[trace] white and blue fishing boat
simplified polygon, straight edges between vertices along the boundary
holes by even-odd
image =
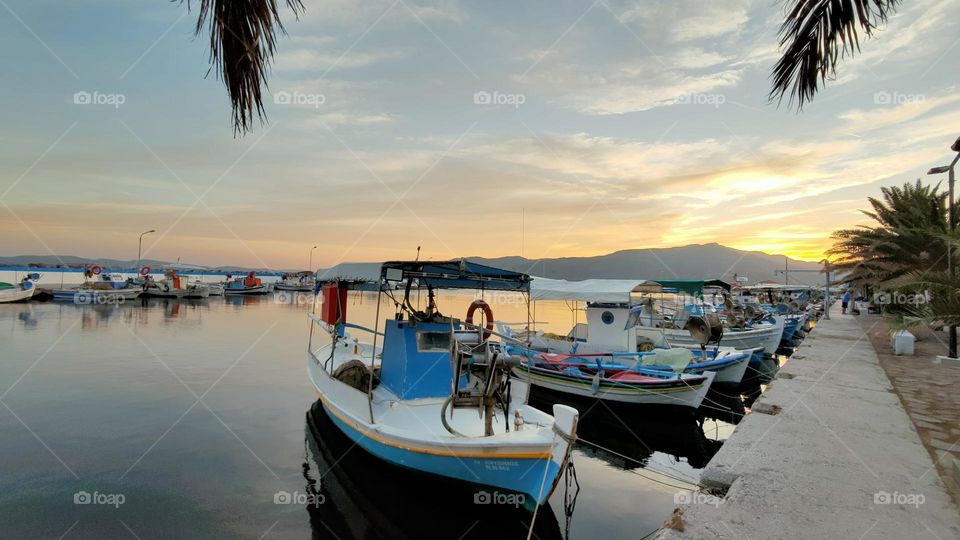
[[[0,282],[0,303],[24,302],[30,300],[36,291],[35,283],[41,276],[37,273],[31,273],[24,277],[20,282],[15,284],[4,282]]]
[[[262,280],[256,276],[255,272],[250,271],[247,276],[233,279],[229,276],[224,288],[223,295],[253,295],[268,294],[271,290],[271,286],[262,282]]]
[[[326,271],[323,277],[321,314],[311,313],[308,371],[324,409],[335,425],[367,452],[392,464],[473,484],[481,488],[518,495],[527,508],[534,508],[548,499],[568,465],[576,433],[578,411],[565,405],[553,405],[552,416],[526,404],[527,385],[513,379],[511,369],[523,360],[507,354],[487,306],[480,301],[472,303],[465,320],[442,314],[436,301],[436,290],[516,291],[528,297],[530,278],[525,274],[493,268],[460,260],[444,261],[385,262],[374,276]],[[347,298],[349,290],[374,290],[377,295],[377,319],[373,329],[346,322]],[[379,314],[382,297],[387,296],[396,310],[381,324]],[[411,303],[411,290],[416,296],[425,292],[428,305],[421,311]],[[482,327],[471,323],[474,310],[483,308],[488,323]],[[316,329],[324,330],[329,339],[320,338]],[[365,333],[369,341],[359,339]]]
[[[316,280],[312,271],[305,271],[294,274],[283,274],[280,280],[273,284],[273,290],[278,291],[305,292],[309,292],[313,291]]]
[[[79,286],[56,289],[52,291],[53,299],[59,301],[67,301],[79,304],[118,304],[135,299],[143,293],[142,285],[135,284],[132,279],[127,279],[118,273],[104,273],[102,267],[95,266],[85,270],[84,274],[87,280]]]

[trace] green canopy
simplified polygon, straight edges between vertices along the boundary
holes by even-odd
[[[717,279],[709,280],[655,280],[659,285],[664,288],[676,289],[678,292],[682,292],[694,297],[702,297],[705,288],[715,287],[721,288],[727,292],[731,292],[731,285],[724,281]]]

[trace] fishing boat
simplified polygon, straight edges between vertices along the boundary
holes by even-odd
[[[148,278],[143,285],[143,295],[149,297],[172,298],[197,299],[206,298],[210,295],[210,290],[205,284],[199,283],[190,283],[184,278],[180,276],[173,269],[166,272],[165,278],[158,281]]]
[[[312,271],[304,271],[293,275],[283,274],[280,280],[273,284],[273,289],[279,291],[308,292],[312,292],[316,281]]]
[[[36,291],[34,281],[39,280],[39,274],[33,273],[24,277],[19,283],[13,284],[5,282],[0,282],[0,303],[9,303],[27,301],[33,296]]]
[[[392,464],[469,483],[482,489],[507,494],[531,510],[546,502],[567,467],[576,435],[578,412],[569,406],[555,405],[551,415],[526,404],[527,386],[513,379],[511,368],[523,360],[505,353],[501,335],[493,331],[492,316],[484,327],[471,322],[478,305],[472,304],[465,320],[441,314],[435,297],[438,290],[516,291],[529,297],[529,275],[498,269],[461,260],[441,261],[385,262],[375,276],[339,275],[326,271],[322,292],[321,314],[310,313],[311,325],[308,372],[325,411],[340,430],[367,452]],[[377,319],[373,329],[346,322],[348,290],[372,290],[377,291]],[[385,295],[397,309],[380,325],[379,309]],[[423,311],[412,304],[425,289],[428,301]],[[330,339],[317,339],[315,329],[323,330]],[[360,333],[367,334],[372,342],[360,341]]]
[[[586,323],[574,322],[573,328],[565,336],[527,329],[514,333],[510,324],[499,323],[507,334],[529,343],[531,349],[554,354],[571,355],[596,353],[616,357],[617,362],[647,371],[656,370],[662,373],[667,366],[661,362],[668,357],[684,362],[683,373],[699,375],[712,370],[716,375],[713,384],[738,385],[746,371],[750,356],[755,350],[739,350],[732,347],[716,347],[667,352],[671,345],[665,343],[656,348],[650,343],[639,341],[631,319],[632,295],[639,293],[651,293],[662,288],[658,283],[648,281],[595,279],[579,281],[556,280],[534,277],[531,286],[531,297],[535,300],[548,300],[585,303]],[[574,303],[574,315],[581,311]]]
[[[270,293],[270,285],[262,283],[261,279],[256,277],[255,272],[250,271],[247,276],[234,279],[229,279],[224,287],[224,295],[256,295]]]
[[[126,279],[119,273],[103,273],[102,267],[95,266],[85,270],[86,282],[77,287],[56,289],[52,291],[54,300],[73,302],[79,304],[116,304],[135,299],[143,293],[142,286],[135,284],[132,279]]]
[[[674,280],[670,281],[658,281],[666,291],[672,291],[684,304],[680,307],[670,308],[662,303],[658,305],[651,296],[631,309],[631,320],[636,330],[637,340],[655,345],[699,349],[701,345],[693,338],[686,327],[692,316],[704,321],[707,314],[722,324],[719,345],[741,350],[758,349],[766,354],[774,354],[780,343],[784,328],[785,316],[764,313],[762,318],[740,318],[735,321],[719,312],[712,304],[702,301],[705,286],[719,286],[729,293],[730,286],[719,280],[700,281],[694,280]],[[694,303],[688,303],[688,299],[693,299]]]
[[[532,384],[555,391],[581,396],[634,404],[695,410],[699,408],[716,374],[710,370],[698,375],[682,373],[684,366],[675,372],[653,368],[647,370],[639,369],[636,363],[624,364],[612,354],[594,353],[565,355],[530,351],[524,362],[514,368],[515,373]],[[515,349],[509,349],[513,352],[520,352]]]
[[[201,285],[205,286],[208,290],[209,296],[223,296],[225,287],[223,283],[211,282],[204,282],[198,279],[192,283],[196,285]]]

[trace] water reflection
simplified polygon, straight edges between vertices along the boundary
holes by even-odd
[[[271,295],[224,295],[223,298],[226,303],[230,305],[239,307],[259,304],[268,302],[272,300]]]
[[[368,454],[343,435],[331,422],[319,403],[315,403],[307,414],[306,453],[303,470],[307,491],[323,503],[307,506],[313,538],[365,539],[478,538],[527,538],[532,515],[521,507],[490,504],[477,504],[474,499],[479,490],[465,484],[393,466]],[[540,507],[534,525],[532,538],[559,539],[563,537],[555,514],[550,506]]]
[[[548,411],[555,402],[577,407],[581,413],[578,429],[578,449],[587,456],[595,457],[616,467],[627,470],[647,467],[651,457],[657,452],[672,456],[674,461],[685,460],[691,468],[703,468],[722,445],[721,441],[708,439],[704,433],[702,421],[689,414],[675,414],[653,411],[649,407],[597,400],[587,403],[582,400],[570,400],[565,395],[534,388],[529,401],[532,406]]]

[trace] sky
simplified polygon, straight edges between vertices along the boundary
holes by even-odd
[[[960,133],[958,0],[907,1],[875,38],[863,42],[861,55],[843,60],[836,77],[801,112],[767,100],[784,5],[768,0],[719,0],[468,2],[452,0],[303,0],[307,11],[297,20],[288,9],[281,12],[288,34],[280,37],[265,102],[269,121],[235,138],[225,88],[208,69],[208,37],[193,35],[197,14],[178,2],[0,0],[0,95],[5,103],[0,116],[0,255],[51,254],[134,259],[142,231],[144,258],[279,268],[329,266],[339,262],[413,258],[419,245],[427,258],[522,255],[530,258],[598,255],[619,250],[713,242],[808,260],[821,260],[833,230],[869,222],[858,210],[884,186],[913,181],[952,158],[949,146]]]

